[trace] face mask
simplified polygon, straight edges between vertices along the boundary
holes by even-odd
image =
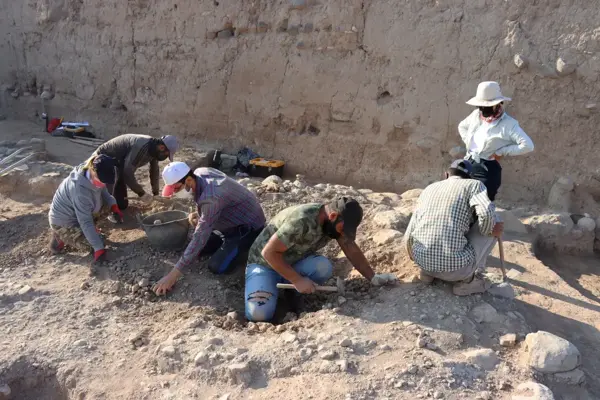
[[[333,222],[328,219],[325,221],[322,227],[323,231],[324,234],[329,237],[333,239],[337,239],[342,235],[336,230],[336,226],[340,221],[339,217],[334,221]]]
[[[159,152],[156,158],[160,161],[163,161],[167,159],[168,157],[168,153],[164,152]]]
[[[479,107],[479,111],[480,110],[483,117],[487,118],[493,116],[495,112],[494,107]]]

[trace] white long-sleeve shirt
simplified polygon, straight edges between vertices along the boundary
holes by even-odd
[[[459,133],[464,143],[467,150],[467,154],[466,158],[472,157],[476,162],[482,159],[491,159],[494,154],[501,156],[514,156],[528,153],[534,151],[534,145],[531,139],[523,130],[520,126],[517,120],[510,116],[505,111],[499,119],[491,123],[483,121],[480,117],[480,112],[477,108],[468,117],[461,121],[458,127]]]

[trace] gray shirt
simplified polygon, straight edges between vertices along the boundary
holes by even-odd
[[[82,230],[84,235],[95,251],[99,250],[104,248],[104,243],[100,236],[96,231],[93,216],[94,211],[100,209],[103,205],[109,207],[116,204],[114,197],[109,194],[106,188],[96,188],[85,175],[86,171],[81,164],[73,170],[67,178],[65,178],[57,190],[53,198],[49,213],[49,220],[50,224],[64,227],[74,227],[79,226]]]
[[[131,134],[125,134],[112,139],[98,147],[93,155],[103,154],[116,158],[119,165],[119,170],[123,177],[127,186],[140,197],[146,192],[135,177],[135,172],[138,168],[150,163],[150,177],[153,194],[158,196],[159,192],[159,178],[160,174],[158,160],[150,155],[149,150],[153,138],[147,135]]]

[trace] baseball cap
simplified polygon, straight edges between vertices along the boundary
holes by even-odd
[[[98,178],[102,183],[107,184],[114,184],[115,180],[116,172],[116,159],[107,155],[101,154],[94,158],[93,162],[93,166]]]
[[[191,169],[186,163],[182,162],[171,162],[163,169],[162,176],[164,181],[166,185],[172,185],[176,183],[186,176]]]
[[[169,157],[170,161],[173,161],[174,154],[178,149],[178,143],[176,137],[172,135],[166,135],[161,137],[161,139],[169,151]]]
[[[340,197],[334,201],[334,207],[339,214],[344,223],[344,235],[353,241],[356,237],[357,229],[361,222],[363,217],[363,211],[361,206],[355,199],[346,197]]]
[[[460,159],[453,161],[451,165],[450,166],[451,169],[456,169],[470,176],[472,175],[473,168],[471,163],[467,160],[463,159]]]

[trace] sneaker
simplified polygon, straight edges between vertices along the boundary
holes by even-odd
[[[419,281],[426,284],[430,284],[433,282],[434,278],[434,277],[431,276],[426,274],[423,270],[420,270],[419,273],[418,277]]]
[[[62,240],[59,239],[56,235],[52,234],[49,246],[50,251],[54,254],[58,254],[64,250],[65,244]]]
[[[491,286],[490,282],[486,280],[483,276],[479,274],[475,274],[470,282],[465,281],[457,283],[453,286],[453,293],[458,296],[466,296],[479,293],[483,293],[487,291]]]

